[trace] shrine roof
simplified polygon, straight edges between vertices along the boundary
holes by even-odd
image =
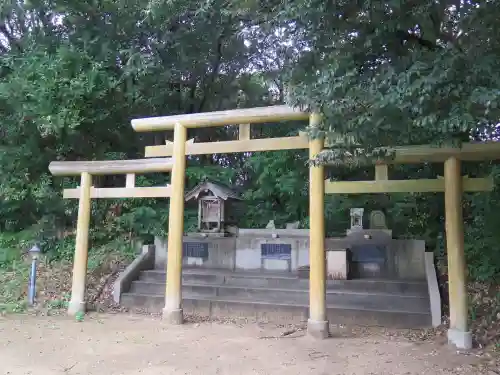
[[[226,186],[209,181],[205,181],[195,186],[192,190],[191,190],[185,194],[185,200],[188,201],[192,199],[198,199],[201,193],[210,192],[216,197],[226,200],[230,199],[241,200],[239,194],[235,191]]]

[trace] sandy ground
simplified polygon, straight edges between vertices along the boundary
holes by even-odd
[[[402,374],[483,374],[476,366],[479,359],[476,355],[459,353],[444,344],[411,342],[402,336],[381,331],[355,331],[350,328],[333,328],[334,336],[328,340],[316,341],[304,335],[303,331],[299,330],[289,335],[280,336],[288,330],[274,325],[250,324],[194,323],[172,327],[165,324],[157,317],[119,314],[115,315],[93,315],[86,318],[84,322],[77,322],[66,317],[41,317],[19,316],[0,319],[0,374],[18,375],[79,374],[91,375],[138,374],[186,374],[191,375],[232,374],[288,374],[350,375],[373,374],[395,375]],[[497,374],[492,371],[485,374]]]

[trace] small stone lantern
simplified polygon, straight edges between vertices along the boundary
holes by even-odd
[[[350,210],[351,224],[351,231],[358,230],[362,230],[363,228],[363,218],[364,208],[351,208]]]

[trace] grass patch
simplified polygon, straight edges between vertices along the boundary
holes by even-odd
[[[27,295],[30,265],[21,261],[13,261],[9,267],[3,266],[0,270],[0,314],[25,312],[27,306]]]
[[[27,238],[33,238],[30,233],[17,236],[10,234],[0,234],[0,314],[26,312],[29,307],[27,301],[30,267],[30,259],[25,251],[32,245]],[[37,269],[36,292],[37,292],[35,310],[42,311],[49,313],[67,309],[71,294],[72,272],[72,257],[74,250],[74,242],[72,237],[60,241],[46,253],[41,255]],[[111,276],[116,275],[122,267],[133,260],[137,252],[129,240],[119,238],[103,245],[89,249],[89,254],[87,268],[87,300],[96,302],[103,294],[104,286],[112,282]]]

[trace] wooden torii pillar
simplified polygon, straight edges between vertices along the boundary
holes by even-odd
[[[462,205],[463,180],[461,176],[461,161],[456,157],[449,157],[444,164],[445,204],[445,214],[446,240],[448,263],[450,326],[448,332],[448,340],[459,348],[468,349],[472,348],[472,335],[468,326],[468,315],[466,279],[466,266],[464,250],[464,229]]]
[[[309,307],[309,316],[307,328],[309,335],[318,338],[325,338],[329,337],[329,323],[327,319],[326,300],[326,267],[325,234],[324,199],[325,195],[324,172],[324,166],[320,165],[315,166],[311,165],[309,169],[309,198],[310,238],[309,261],[310,265],[309,296],[310,300]],[[310,139],[309,154],[310,159],[314,160],[323,149],[324,145],[324,138]],[[319,115],[315,114],[311,114],[310,119],[310,128],[318,128],[321,119]]]
[[[173,163],[171,158],[159,158],[154,159],[107,161],[60,161],[50,163],[49,170],[55,176],[81,176],[80,186],[75,189],[64,189],[63,198],[75,198],[79,199],[77,228],[73,269],[71,297],[68,308],[69,315],[85,312],[85,290],[88,255],[88,238],[90,218],[91,199],[96,198],[144,198],[169,197],[171,193],[171,186],[149,187],[135,187],[135,173],[141,174],[159,172],[168,172],[172,170]],[[117,188],[93,188],[92,183],[92,175],[113,175],[126,174],[126,186]]]

